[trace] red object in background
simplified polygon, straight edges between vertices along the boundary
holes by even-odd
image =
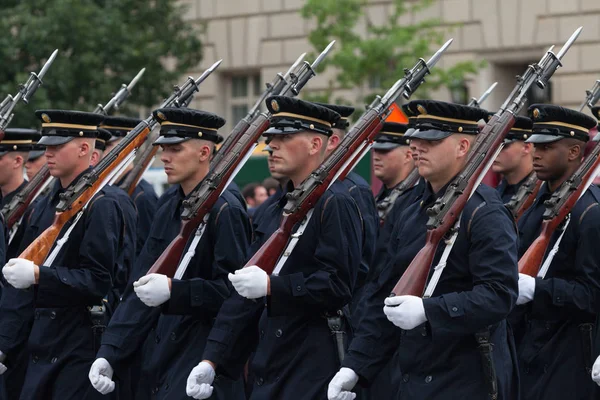
[[[483,178],[482,183],[494,188],[500,183],[501,179],[501,175],[497,173],[494,172],[490,169]]]

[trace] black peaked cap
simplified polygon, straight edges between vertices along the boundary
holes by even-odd
[[[524,141],[528,139],[532,134],[533,121],[530,118],[521,116],[516,116],[516,120],[514,125],[511,129],[507,134],[505,138],[506,142],[518,140]]]
[[[266,99],[266,104],[268,109],[271,114],[270,127],[263,135],[288,134],[304,131],[311,131],[329,136],[333,133],[331,128],[341,119],[340,114],[329,108],[313,103],[294,98],[283,96],[272,96]]]
[[[8,152],[16,151],[23,152],[28,152],[32,150],[34,145],[40,138],[40,134],[37,130],[20,128],[7,128],[4,132],[4,137],[0,143],[0,156]]]
[[[589,130],[597,125],[597,121],[593,118],[583,113],[559,106],[546,104],[533,104],[528,109],[528,115],[533,121],[532,136],[526,141],[530,143],[551,143],[566,138],[572,138],[587,142],[589,139]]]
[[[47,146],[50,145],[60,145],[66,143],[75,138],[96,138],[97,134],[97,126],[104,120],[105,116],[101,114],[86,112],[66,110],[38,110],[34,113],[42,122],[42,137],[38,144]]]
[[[478,125],[479,120],[485,120],[489,112],[480,108],[445,102],[430,100],[417,100],[409,102],[409,108],[417,112],[417,115],[414,128],[416,129],[410,138],[418,138],[426,140],[441,140],[455,133],[470,134],[475,135],[479,133],[480,129]]]
[[[192,139],[199,139],[211,141],[215,143],[220,143],[220,136],[216,131],[225,124],[225,119],[213,113],[187,108],[174,108],[162,108],[153,111],[153,116],[161,125],[160,136],[154,143],[155,145],[162,144],[171,144],[180,143]]]
[[[316,102],[314,104],[328,108],[340,114],[340,119],[332,126],[335,128],[342,129],[346,129],[349,125],[348,118],[355,112],[355,108],[350,106],[329,104]]]
[[[405,134],[410,127],[406,124],[390,122],[385,122],[380,132],[375,138],[372,148],[376,150],[390,150],[399,146],[409,144],[410,140],[405,137]]]

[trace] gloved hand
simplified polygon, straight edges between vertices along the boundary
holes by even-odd
[[[164,303],[170,299],[171,293],[169,286],[169,278],[165,275],[153,273],[152,274],[146,275],[142,277],[133,283],[135,293],[144,304],[150,307],[157,307]]]
[[[14,258],[9,260],[7,264],[3,267],[2,272],[7,282],[14,287],[18,289],[25,289],[35,284],[35,268],[37,267],[32,261],[20,258]]]
[[[115,390],[115,384],[112,379],[113,375],[113,369],[107,360],[103,358],[99,358],[94,361],[91,367],[88,376],[91,383],[94,388],[103,395],[110,393]]]
[[[212,385],[215,377],[215,370],[208,362],[203,361],[193,368],[187,379],[186,390],[187,395],[196,399],[208,399],[212,394],[214,389]]]
[[[390,322],[404,330],[410,330],[427,321],[422,298],[414,296],[407,295],[403,296],[388,297],[384,301],[385,307],[382,309]]]
[[[600,356],[599,356],[594,363],[592,369],[591,377],[594,382],[600,386]]]
[[[519,305],[525,304],[533,300],[534,295],[535,291],[535,278],[525,274],[519,273],[519,278],[518,285],[519,291],[518,298],[516,304]]]
[[[328,386],[328,400],[352,400],[356,398],[356,394],[351,392],[359,379],[358,375],[353,370],[349,368],[342,367],[336,374],[330,382]]]
[[[235,274],[229,274],[228,277],[236,291],[242,296],[249,299],[254,299],[266,296],[268,291],[268,286],[269,278],[265,271],[264,271],[257,266],[250,266],[236,271]]]
[[[7,368],[5,364],[3,364],[6,358],[5,354],[1,351],[0,352],[0,375],[2,375],[5,371],[6,373]]]

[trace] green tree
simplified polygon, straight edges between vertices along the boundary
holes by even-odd
[[[4,0],[0,28],[3,33],[0,37],[0,96],[16,92],[18,84],[25,82],[30,71],[38,71],[55,48],[59,49],[58,56],[29,105],[18,104],[11,126],[40,126],[32,111],[44,108],[92,111],[98,103],[105,104],[122,83],[128,83],[142,67],[147,69],[123,107],[130,109],[134,106],[151,106],[158,103],[169,94],[184,72],[197,65],[202,57],[202,47],[198,37],[200,27],[181,20],[185,9],[173,0]]]
[[[366,11],[369,0],[308,0],[301,11],[303,17],[314,21],[316,26],[309,36],[310,43],[318,50],[322,49],[332,40],[336,39],[335,52],[325,60],[324,65],[336,68],[335,82],[330,82],[330,90],[316,95],[320,99],[329,98],[334,86],[348,89],[368,85],[380,94],[392,86],[394,82],[404,75],[403,68],[412,68],[419,57],[428,59],[437,48],[451,36],[452,27],[445,29],[441,27],[441,21],[434,19],[428,19],[410,24],[401,21],[402,16],[420,11],[432,5],[435,0],[392,0],[391,11],[383,25],[377,25],[371,22]],[[484,64],[471,62],[460,62],[447,69],[440,68],[438,63],[415,96],[426,98],[431,90],[446,86],[450,88],[463,84],[465,75],[476,72]],[[357,103],[369,103],[375,95],[371,94],[362,99],[357,99]],[[353,103],[348,99],[333,99],[339,103]]]

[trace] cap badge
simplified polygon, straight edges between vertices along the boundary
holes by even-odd
[[[276,100],[272,100],[271,103],[271,108],[274,110],[272,111],[278,112],[280,109],[278,102]]]
[[[540,113],[539,109],[535,108],[533,111],[533,117],[537,119],[539,117]]]
[[[417,107],[417,111],[418,110],[420,114],[427,114],[427,110],[421,105],[418,105]]]
[[[167,120],[167,118],[163,113],[159,111],[158,113],[157,111],[157,116],[160,120],[165,121]]]
[[[48,114],[44,113],[41,116],[42,120],[46,123],[50,123],[51,121],[50,116],[49,118]]]

